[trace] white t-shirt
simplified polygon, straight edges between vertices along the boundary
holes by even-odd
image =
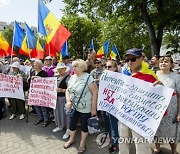
[[[76,110],[82,113],[90,113],[91,111],[92,98],[92,94],[89,89],[88,87],[89,83],[90,85],[94,80],[92,76],[89,77],[88,82],[79,103],[78,106],[76,105],[82,92],[86,82],[89,75],[88,73],[84,73],[80,76],[75,75],[77,74],[72,75],[69,81],[68,82],[68,88],[67,88],[70,94],[70,99],[76,107]]]

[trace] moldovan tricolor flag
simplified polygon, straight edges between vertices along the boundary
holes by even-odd
[[[47,41],[46,39],[48,45],[50,45],[55,46],[53,47],[57,49],[56,50],[58,53],[61,49],[66,40],[68,39],[71,34],[56,18],[49,10],[41,0],[39,0],[38,13],[38,32],[46,36]]]
[[[26,33],[28,48],[33,50],[31,51],[30,56],[32,58],[43,59],[44,57],[44,51],[38,40],[36,38],[30,27],[25,23]]]
[[[108,50],[110,41],[106,41],[102,47],[98,50],[96,56],[97,58],[101,58],[103,56],[108,54]]]
[[[17,22],[15,21],[14,29],[13,44],[14,45],[20,48],[19,51],[19,53],[25,55],[29,55],[31,51],[31,49],[28,49],[27,44],[27,37],[26,37],[24,32]]]

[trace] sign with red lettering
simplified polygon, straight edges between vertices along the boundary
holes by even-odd
[[[33,78],[31,81],[29,93],[28,104],[29,105],[41,106],[48,107],[55,109],[56,108],[57,94],[57,90],[56,92],[57,86],[57,78],[55,77],[50,77],[46,78],[36,77],[38,78]]]
[[[15,98],[19,99],[24,100],[24,96],[23,87],[22,77],[20,77],[12,75],[8,75],[2,74],[0,72],[0,97]]]
[[[162,118],[167,108],[171,98],[174,90],[170,88],[159,85],[155,86],[151,83],[119,73],[110,71],[104,71],[100,78],[98,98],[98,105],[96,109],[106,111],[113,115],[120,121],[144,137],[149,138],[153,138],[159,125]]]

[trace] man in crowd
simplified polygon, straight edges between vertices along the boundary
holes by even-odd
[[[157,77],[153,71],[149,69],[149,65],[146,64],[143,59],[142,50],[136,48],[132,48],[132,49],[127,50],[126,55],[126,60],[125,58],[128,67],[123,71],[123,73],[129,76],[130,76],[141,79],[142,80],[153,83],[157,80]],[[119,136],[123,138],[130,138],[129,131],[131,131],[133,139],[134,138],[138,138],[136,139],[143,138],[143,137],[127,126],[120,122],[119,123]],[[136,154],[149,154],[153,153],[151,151],[150,144],[148,143],[135,143],[136,149]],[[119,146],[119,154],[129,154],[129,144],[127,143],[120,143]]]

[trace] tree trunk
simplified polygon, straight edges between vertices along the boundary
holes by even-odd
[[[158,33],[158,38],[157,40],[155,30],[153,26],[149,15],[148,16],[147,8],[147,4],[146,0],[142,0],[141,11],[143,19],[147,27],[149,33],[150,41],[151,44],[152,56],[155,55],[159,55],[160,51],[160,49],[162,41],[163,32],[163,28],[158,30],[159,34]]]

